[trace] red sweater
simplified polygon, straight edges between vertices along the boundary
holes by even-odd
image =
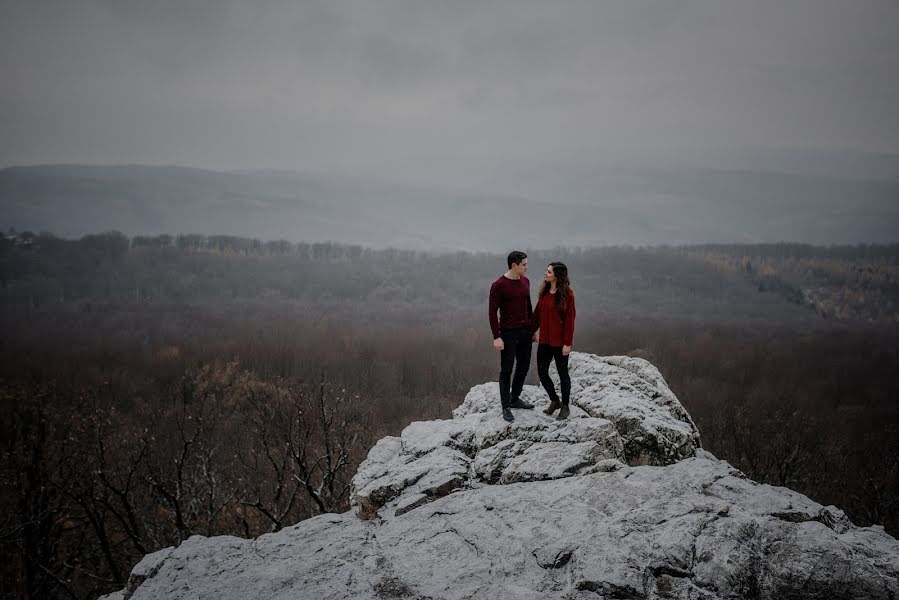
[[[573,342],[574,326],[576,314],[574,294],[569,289],[566,308],[564,314],[555,307],[555,295],[550,293],[545,294],[538,302],[531,319],[531,330],[535,332],[539,329],[539,343],[557,347],[566,346],[571,346]]]
[[[491,286],[489,297],[489,320],[494,340],[500,336],[500,328],[528,328],[531,317],[532,309],[529,281],[526,277],[522,276],[517,280],[513,280],[502,275]],[[500,314],[497,319],[497,310]]]

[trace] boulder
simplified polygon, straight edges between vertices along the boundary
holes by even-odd
[[[899,543],[879,527],[861,528],[845,522],[834,525],[830,509],[787,489],[754,483],[722,461],[693,457],[668,466],[637,466],[547,480],[490,485],[458,491],[399,514],[389,513],[377,520],[361,520],[352,513],[323,515],[251,541],[226,537],[192,538],[167,553],[129,597],[135,600],[189,598],[216,598],[221,600],[311,598],[322,600],[351,599],[581,599],[617,598],[676,599],[800,598],[805,599],[887,599],[899,597]]]

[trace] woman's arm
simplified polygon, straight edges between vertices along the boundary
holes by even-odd
[[[569,350],[573,343],[574,327],[576,315],[575,297],[573,292],[569,292],[565,314],[563,321],[563,349],[567,346]]]
[[[538,300],[537,304],[533,311],[531,315],[530,326],[532,333],[532,343],[539,343],[539,337],[537,331],[539,330],[540,324],[541,300]]]
[[[540,322],[541,304],[543,301],[543,299],[539,299],[536,306],[533,311],[531,315],[530,322],[530,328],[532,332],[536,332],[540,326]]]

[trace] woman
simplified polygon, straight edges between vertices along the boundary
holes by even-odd
[[[568,371],[568,358],[573,341],[575,315],[575,298],[570,286],[567,266],[560,262],[551,262],[544,273],[544,280],[538,293],[538,302],[531,319],[531,329],[535,334],[534,339],[539,342],[537,354],[537,363],[539,379],[551,399],[549,407],[543,412],[550,415],[562,406],[557,419],[565,419],[570,415],[569,400],[571,383]],[[560,381],[562,398],[560,402],[552,380],[549,375],[549,364],[554,358]],[[539,339],[536,334],[539,328]]]

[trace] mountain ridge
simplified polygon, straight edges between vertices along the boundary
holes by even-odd
[[[9,225],[19,229],[44,230],[68,237],[112,229],[135,235],[181,232],[240,235],[258,238],[353,243],[374,247],[504,250],[507,238],[521,246],[534,247],[790,241],[821,244],[895,241],[899,225],[899,180],[875,179],[722,169],[593,169],[543,191],[520,192],[447,189],[387,182],[365,177],[255,171],[214,171],[196,168],[130,165],[107,166],[51,165],[0,169],[0,205]]]

